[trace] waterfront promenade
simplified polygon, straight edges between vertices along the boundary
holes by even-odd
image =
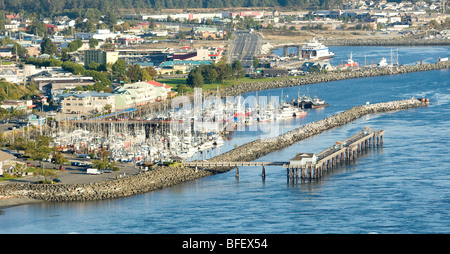
[[[10,198],[20,198],[57,202],[77,201],[100,200],[125,197],[145,193],[151,191],[166,188],[184,182],[193,180],[214,174],[225,172],[232,169],[228,167],[198,170],[181,166],[166,166],[157,168],[147,172],[129,176],[118,179],[95,183],[75,184],[59,184],[49,185],[27,184],[18,184],[4,185],[0,186],[0,207],[3,207],[2,202]],[[347,124],[365,115],[382,112],[393,111],[426,106],[427,104],[415,99],[387,102],[368,105],[357,106],[318,121],[309,123],[276,137],[261,139],[246,143],[232,150],[212,158],[211,161],[252,161],[274,151],[280,150],[306,138],[319,134],[326,130]]]

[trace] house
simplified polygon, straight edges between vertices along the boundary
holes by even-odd
[[[55,34],[58,30],[58,29],[55,25],[49,24],[45,24],[47,29],[50,34]]]
[[[12,51],[12,47],[6,47],[4,48],[0,48],[0,57],[11,57],[13,56]]]
[[[0,151],[0,176],[3,176],[5,172],[6,173],[12,173],[13,164],[16,158],[14,155],[7,153],[3,151]]]
[[[299,168],[307,166],[305,165],[307,164],[314,164],[317,162],[317,158],[315,154],[313,153],[297,153],[294,157],[289,160],[290,164],[290,167],[295,167]]]

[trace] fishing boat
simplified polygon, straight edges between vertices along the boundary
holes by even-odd
[[[276,119],[284,119],[294,117],[299,117],[306,116],[307,113],[304,111],[298,108],[293,107],[291,104],[287,103],[283,103],[281,107],[280,106],[280,110],[279,114],[276,115]]]
[[[387,62],[386,58],[383,57],[378,64],[378,67],[385,67],[389,66],[388,62]]]
[[[312,101],[311,108],[318,108],[327,107],[330,105],[327,103],[323,100],[316,96],[315,96]]]
[[[350,57],[347,59],[347,63],[344,65],[347,67],[357,67],[359,64],[352,59],[352,53],[350,53]]]

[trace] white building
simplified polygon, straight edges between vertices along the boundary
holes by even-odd
[[[105,111],[106,106],[109,105],[111,111],[115,111],[115,95],[110,93],[88,92],[79,92],[75,93],[64,93],[58,97],[61,99],[62,113],[75,113],[83,115],[89,115],[94,113],[101,112]]]
[[[313,153],[297,153],[293,158],[289,160],[290,164],[290,167],[299,168],[303,167],[307,164],[314,164],[317,162],[317,158],[315,154]]]
[[[151,80],[153,81],[144,81],[131,84],[126,84],[122,87],[116,88],[114,92],[115,96],[115,104],[116,110],[122,110],[135,107],[144,105],[158,101],[167,99],[168,94],[171,90],[171,87],[161,83]]]

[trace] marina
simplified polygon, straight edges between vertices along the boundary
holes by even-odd
[[[366,126],[386,131],[383,147],[360,156],[358,160],[343,165],[318,181],[302,183],[286,181],[286,172],[272,166],[265,166],[266,181],[261,182],[261,166],[239,171],[239,180],[235,180],[235,172],[231,171],[128,198],[89,202],[43,203],[7,208],[2,216],[0,231],[7,233],[33,232],[38,233],[106,233],[110,232],[133,233],[232,233],[237,231],[244,233],[260,232],[271,233],[422,233],[449,232],[448,219],[445,215],[448,209],[446,180],[448,121],[448,93],[445,89],[448,79],[448,70],[431,70],[433,71],[364,78],[357,82],[353,80],[343,80],[307,85],[311,90],[316,92],[332,106],[321,110],[310,110],[306,117],[277,122],[283,124],[278,131],[285,133],[303,124],[325,118],[331,114],[345,110],[352,106],[384,101],[388,98],[395,99],[409,98],[412,94],[430,98],[430,107],[364,116],[351,124],[330,130],[261,157],[253,161],[289,161],[297,152],[310,151],[322,151],[330,146],[330,141],[348,137]],[[221,153],[232,150],[234,146],[260,138],[266,137],[271,134],[246,130],[245,132],[232,132],[231,138],[224,139]],[[403,57],[406,63],[414,64],[417,58],[423,58],[424,62],[432,62],[437,56],[431,48],[408,49],[411,57]],[[298,87],[286,87],[257,93],[261,96],[279,94],[281,90],[292,98],[298,94]],[[334,58],[347,55],[352,51],[355,61],[362,62],[360,53],[368,51],[367,47],[352,47]],[[380,59],[390,48],[372,48]],[[449,50],[444,47],[437,49],[440,55]],[[46,226],[50,224],[55,225],[51,230]],[[425,76],[428,85],[422,84]],[[254,92],[243,96],[255,96]]]
[[[78,154],[95,154],[97,150],[104,148],[110,152],[109,160],[113,162],[127,162],[143,164],[169,162],[176,156],[186,161],[194,157],[202,157],[212,149],[219,148],[223,145],[225,136],[241,127],[306,116],[307,112],[286,102],[262,100],[266,98],[244,105],[246,101],[226,101],[217,96],[212,102],[204,100],[200,107],[188,106],[176,109],[168,109],[155,114],[136,117],[131,116],[124,119],[105,118],[78,120],[65,120],[58,122],[56,126],[61,126],[58,131],[52,129],[49,135],[53,137],[58,151]]]

